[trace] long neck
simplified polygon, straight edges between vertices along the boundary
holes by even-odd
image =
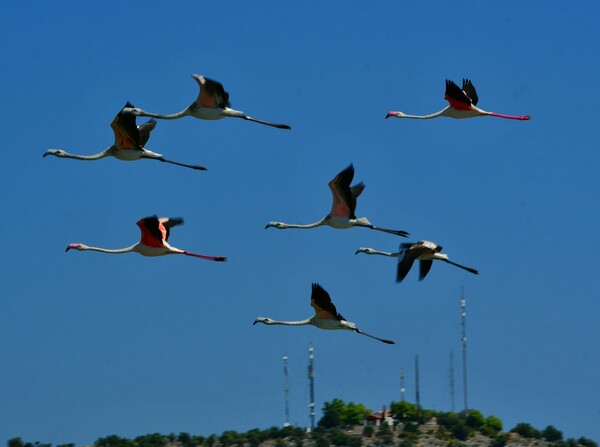
[[[137,111],[136,116],[142,116],[160,119],[178,119],[190,115],[190,109],[189,107],[181,111],[173,114],[158,114],[141,110]]]
[[[450,108],[448,107],[445,108],[437,112],[427,115],[413,115],[403,114],[402,118],[419,119],[431,119],[436,118],[440,116],[443,116],[445,112]]]
[[[371,249],[368,251],[361,251],[364,252],[366,254],[370,254],[386,256],[391,257],[398,257],[399,253],[393,253],[377,250]]]
[[[269,324],[274,325],[290,325],[292,326],[307,325],[311,324],[311,320],[309,317],[308,319],[296,321],[280,321],[274,320]]]
[[[290,224],[278,222],[279,223],[271,223],[267,226],[272,226],[276,228],[283,229],[293,228],[296,229],[308,229],[313,228],[324,225],[324,219],[321,220],[313,223],[307,224]]]
[[[128,247],[117,249],[108,249],[99,247],[85,246],[80,249],[83,250],[87,250],[100,252],[104,253],[115,254],[119,254],[132,252],[136,252],[138,247],[138,243]]]
[[[88,161],[93,160],[97,160],[106,157],[110,155],[110,153],[109,149],[107,149],[99,153],[90,155],[85,155],[71,154],[64,151],[62,153],[61,158],[68,158],[80,160],[86,160]]]

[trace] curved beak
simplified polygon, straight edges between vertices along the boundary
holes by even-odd
[[[388,112],[385,118],[386,119],[387,119],[392,116],[395,116],[395,112],[390,111],[392,112]]]

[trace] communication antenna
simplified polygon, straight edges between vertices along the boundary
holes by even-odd
[[[454,359],[453,352],[451,349],[450,353],[450,357],[449,362],[450,362],[449,371],[450,391],[451,395],[451,411],[455,413],[455,390],[454,367]]]
[[[401,402],[405,402],[405,376],[404,369],[401,369],[400,372],[400,390]]]
[[[313,362],[314,358],[314,350],[311,343],[309,343],[308,350],[309,356],[308,375],[309,379],[310,401],[309,407],[310,425],[311,431],[315,426],[315,413],[314,390],[314,366]]]
[[[416,400],[416,404],[417,408],[421,409],[420,400],[420,396],[419,375],[419,360],[418,355],[415,355],[415,374]]]
[[[288,368],[288,357],[284,355],[283,359],[284,365],[284,382],[285,404],[285,418],[284,427],[290,426],[289,417],[289,391]]]
[[[464,398],[464,411],[468,413],[468,405],[467,370],[467,348],[466,325],[466,301],[464,297],[464,290],[461,286],[461,319],[462,335],[461,339],[462,351],[463,382]]]

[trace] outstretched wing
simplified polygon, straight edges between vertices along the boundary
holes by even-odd
[[[141,219],[137,224],[141,231],[141,244],[156,247],[162,247],[168,240],[170,233],[170,228],[177,225],[183,224],[183,218],[173,218],[165,217],[159,218],[156,216],[152,216]]]
[[[139,126],[138,125],[139,135],[139,143],[141,147],[144,147],[147,142],[149,139],[151,131],[156,127],[156,119],[152,119],[147,122]]]
[[[161,225],[158,216],[151,216],[142,219],[137,222],[137,224],[141,232],[141,244],[153,247],[162,247],[165,240],[164,226]]]
[[[218,82],[202,76],[195,74],[191,76],[198,82],[200,88],[200,92],[196,102],[200,107],[207,108],[221,108],[230,107],[229,96],[228,92],[225,91],[223,85]]]
[[[354,176],[354,169],[352,164],[351,164],[328,183],[333,196],[333,200],[331,212],[331,216],[342,217],[347,217],[353,219],[357,218],[355,217],[356,198],[365,186],[360,184],[353,187],[354,191],[351,189],[350,185]]]
[[[111,124],[115,137],[115,146],[119,149],[136,149],[140,147],[140,132],[136,124],[136,115],[124,113],[122,109],[114,118]],[[127,108],[135,108],[131,103],[127,102],[125,106]]]
[[[174,218],[164,217],[158,219],[160,224],[164,227],[164,232],[165,236],[164,240],[167,241],[170,235],[170,228],[174,227],[175,226],[183,224],[183,218]]]
[[[463,92],[469,97],[472,103],[472,105],[476,106],[478,102],[478,96],[475,88],[471,81],[468,79],[463,79],[463,83],[462,88]]]
[[[317,317],[325,319],[330,319],[345,320],[338,312],[329,295],[319,284],[313,282],[312,286],[311,301],[311,305],[314,309]]]
[[[446,84],[445,99],[449,102],[451,107],[458,110],[470,110],[472,104],[471,100],[465,93],[462,89],[457,86],[454,82],[450,80],[446,80]]]
[[[409,272],[418,254],[414,248],[414,244],[408,243],[402,243],[399,248],[400,254],[398,258],[396,283],[401,283]]]
[[[423,280],[426,277],[430,270],[432,266],[433,262],[433,260],[420,260],[420,264],[419,281]]]

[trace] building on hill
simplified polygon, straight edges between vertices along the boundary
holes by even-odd
[[[382,422],[386,422],[390,426],[394,426],[394,419],[391,410],[387,410],[383,411],[375,412],[365,417],[363,421],[363,425],[381,426]]]

